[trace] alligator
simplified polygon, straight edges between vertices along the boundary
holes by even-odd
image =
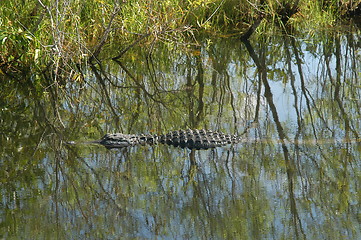
[[[139,145],[144,145],[165,144],[176,147],[200,150],[203,149],[208,149],[223,146],[229,144],[233,144],[241,142],[241,136],[225,134],[220,132],[215,132],[208,130],[201,129],[201,130],[196,129],[194,130],[189,129],[185,130],[172,131],[166,134],[159,135],[145,134],[126,134],[120,133],[106,134],[104,137],[97,141],[93,141],[88,143],[94,143],[102,145],[109,149],[116,148],[122,148],[134,146]]]

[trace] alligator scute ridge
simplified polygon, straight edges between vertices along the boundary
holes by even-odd
[[[94,142],[104,146],[109,149],[114,148],[122,148],[129,147],[137,145],[144,145],[165,144],[176,147],[195,149],[199,150],[202,149],[208,149],[223,146],[229,144],[233,144],[241,142],[241,137],[236,135],[231,135],[220,132],[213,132],[215,131],[201,129],[201,130],[196,129],[194,130],[189,129],[185,130],[172,131],[166,134],[159,135],[145,134],[126,134],[120,133],[106,134],[101,140]]]

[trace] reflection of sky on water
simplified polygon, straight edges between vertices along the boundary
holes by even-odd
[[[287,79],[287,83],[283,83],[282,79],[275,81],[269,79],[269,83],[273,94],[273,98],[278,114],[280,122],[286,122],[292,124],[297,124],[297,116],[295,108],[295,99],[293,90],[291,84],[291,79]],[[311,83],[312,76],[315,76],[317,69],[312,66],[317,66],[316,63],[318,60],[313,55],[306,51],[303,51],[302,72],[306,87],[311,93],[314,92],[314,87]],[[292,73],[295,79],[294,83],[294,87],[297,93],[298,100],[297,104],[298,104],[297,108],[302,107],[300,108],[304,110],[306,107],[305,102],[305,98],[302,96],[301,83],[298,67],[294,63],[295,60],[293,59],[292,69]],[[280,63],[274,67],[284,70],[286,73],[286,70],[289,67]]]
[[[59,221],[68,229],[72,229],[71,222],[79,225],[70,236],[79,236],[78,231],[84,237],[95,228],[111,228],[115,235],[129,237],[170,239],[189,235],[202,236],[203,232],[198,230],[200,226],[211,232],[221,223],[228,225],[237,217],[246,224],[260,217],[267,217],[268,225],[275,228],[261,236],[278,239],[284,236],[292,236],[292,214],[290,210],[290,198],[294,197],[302,227],[317,237],[324,236],[313,227],[327,229],[327,220],[333,217],[339,221],[330,231],[336,233],[348,229],[346,225],[354,223],[358,205],[357,196],[357,169],[360,169],[359,154],[354,144],[325,142],[318,145],[313,143],[296,146],[291,142],[287,144],[290,158],[297,162],[297,170],[291,178],[293,182],[293,196],[289,192],[290,180],[287,175],[283,152],[266,99],[262,95],[259,122],[259,126],[249,130],[250,141],[206,151],[197,151],[195,155],[197,165],[192,176],[189,150],[160,145],[154,146],[139,146],[123,150],[116,149],[109,151],[100,146],[90,145],[74,146],[76,154],[72,155],[67,147],[53,152],[51,147],[42,164],[46,174],[45,181],[38,185],[39,190],[51,189],[49,194],[40,201],[49,205],[48,218],[57,208]],[[200,125],[223,130],[229,133],[242,132],[245,124],[252,121],[256,104],[258,78],[253,61],[242,62],[238,59],[229,61],[226,69],[214,70],[206,51],[202,51],[205,89],[203,97],[206,111],[205,118],[200,120]],[[180,99],[177,104],[186,106],[170,105],[160,111],[163,115],[170,111],[179,111],[173,115],[183,114],[176,120],[158,115],[154,121],[171,123],[163,126],[167,132],[189,121],[187,104],[192,101],[196,106],[198,99],[197,70],[194,58],[190,56],[191,65],[187,64],[188,59],[185,55],[172,65],[172,70],[159,70],[159,87],[161,94],[154,96],[160,101],[167,99],[166,105]],[[98,131],[114,131],[120,124],[125,130],[133,115],[124,109],[121,100],[129,99],[129,109],[133,110],[134,102],[141,101],[143,112],[156,105],[148,98],[145,102],[142,90],[136,98],[131,93],[135,88],[129,89],[106,86],[115,112],[111,114],[96,80],[90,71],[87,83],[93,90],[77,110],[88,118],[99,119],[103,117],[91,114],[98,112],[108,116],[104,128]],[[289,138],[297,131],[297,119],[293,89],[289,80],[285,83],[275,75],[275,79],[268,78],[279,119]],[[328,101],[333,92],[325,89],[319,83],[329,84],[322,54],[316,55],[305,50],[304,43],[302,57],[302,70],[307,90],[315,101]],[[301,117],[306,118],[309,114],[302,91],[297,66],[293,60],[292,71],[295,76],[295,85]],[[350,204],[350,210],[343,211],[351,214],[350,221],[344,216],[333,216],[338,203],[322,199],[325,193],[329,199],[335,197]],[[138,125],[128,133],[148,133],[148,115],[144,114],[137,119]],[[136,84],[117,68],[114,81],[120,85],[131,86]],[[154,76],[142,75],[133,69],[135,75],[145,83],[145,87],[152,94],[158,90],[151,85]],[[192,98],[185,93],[188,70],[194,87]],[[342,120],[337,113],[335,119],[341,123],[332,127],[337,137],[342,135]],[[271,76],[272,67],[288,72],[285,63],[279,63],[267,67]],[[321,131],[320,120],[315,117],[316,133]],[[119,114],[120,123],[113,123],[112,114]],[[72,103],[63,105],[65,110],[74,111]],[[331,73],[335,75],[335,60],[331,59]],[[352,76],[348,67],[342,71],[345,76]],[[230,108],[230,94],[232,93],[235,109]],[[229,78],[229,88],[220,89],[227,79]],[[80,125],[82,129],[91,127],[92,122]],[[215,83],[211,83],[212,72],[216,70]],[[306,134],[311,127],[307,121],[304,127]],[[121,216],[118,208],[123,208],[127,215]],[[344,200],[340,189],[349,195]],[[349,108],[356,117],[358,110]],[[232,46],[233,52],[237,51],[238,46]],[[69,124],[64,114],[64,124]],[[155,233],[157,226],[162,232]],[[238,117],[238,122],[233,122],[234,117]],[[94,130],[96,137],[102,136]],[[342,162],[345,157],[351,158]],[[240,214],[234,212],[241,209]],[[216,100],[211,99],[216,94]]]

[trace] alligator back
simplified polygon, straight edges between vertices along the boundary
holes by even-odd
[[[108,148],[121,148],[133,146],[138,145],[143,145],[147,144],[151,145],[160,143],[182,148],[197,149],[196,150],[213,148],[230,144],[237,143],[241,140],[241,136],[230,135],[219,132],[215,132],[208,130],[200,130],[194,129],[196,130],[187,129],[189,130],[183,130],[173,131],[166,134],[159,135],[143,134],[139,135],[133,134],[124,134],[120,133],[110,134],[106,134],[98,143]]]

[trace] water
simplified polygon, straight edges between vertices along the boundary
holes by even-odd
[[[360,114],[360,67],[359,36],[355,33],[326,33],[310,36],[300,34],[293,37],[279,33],[245,43],[232,39],[212,39],[213,45],[204,44],[190,49],[160,43],[151,51],[147,48],[135,48],[124,55],[120,62],[108,60],[109,56],[117,56],[116,51],[105,53],[99,64],[83,66],[82,72],[69,73],[69,79],[50,86],[38,75],[19,76],[17,81],[2,76],[1,110],[0,167],[1,200],[0,237],[6,239],[240,239],[360,239],[360,208]],[[142,133],[162,133],[181,128],[204,128],[236,134],[246,131],[243,143],[211,150],[193,151],[160,145],[108,150],[98,145],[65,145],[64,141],[81,141],[98,139],[107,132]],[[39,89],[37,80],[47,87]]]

